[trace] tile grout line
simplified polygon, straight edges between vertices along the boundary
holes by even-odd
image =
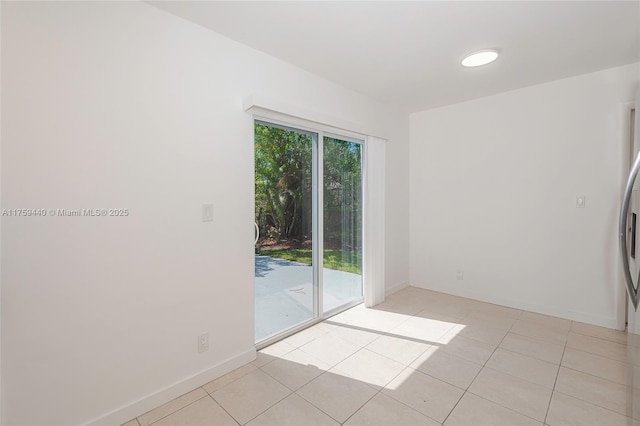
[[[253,373],[258,370],[265,374],[283,386],[290,391],[288,394],[264,410],[260,412],[255,416],[247,421],[245,424],[251,421],[282,401],[294,393],[296,391],[293,391],[284,384],[264,370],[262,370],[262,367],[257,367],[256,369],[249,372],[231,381],[215,391],[216,392],[228,386],[249,374]],[[222,404],[222,403],[216,400],[212,394],[207,391],[202,387],[209,397],[229,415],[238,425],[242,425],[239,420],[234,417]],[[269,364],[274,361],[272,361],[264,365],[265,366]]]
[[[631,386],[610,380],[590,373],[575,369],[575,368],[568,367],[565,365],[560,365],[560,367],[570,370],[601,380],[605,381],[612,384],[628,388],[632,387]]]
[[[409,405],[404,402],[397,399],[391,395],[387,395],[383,393],[382,393],[385,387],[381,388],[379,392],[370,399],[372,399],[379,394],[381,394],[386,397],[391,399],[396,402],[397,402],[406,407],[427,418],[436,421],[437,423],[444,424],[442,423],[430,416],[419,411],[413,407]],[[365,406],[363,404],[363,407],[361,407],[348,418],[350,418],[354,415],[361,409]],[[347,419],[345,422],[346,423]]]
[[[562,395],[569,397],[593,406],[600,409],[613,413],[626,418],[635,420],[636,419],[625,414],[623,414],[610,408],[608,408],[586,400],[574,395],[569,394],[561,391],[553,391],[555,392]]]
[[[514,323],[505,334],[501,340],[494,349],[490,357],[486,360],[482,366],[481,370],[475,376],[471,383],[464,392],[462,396],[458,401],[445,420],[446,421],[450,415],[455,409],[462,398],[466,393],[470,393],[475,396],[493,403],[511,411],[532,419],[532,420],[539,421],[520,412],[487,399],[468,390],[476,379],[477,377],[484,368],[491,368],[486,366],[486,365],[489,360],[500,346],[508,334],[512,332],[512,328],[516,325],[517,321],[522,319],[522,314],[527,311],[522,310],[520,315]],[[607,343],[611,343],[623,345],[622,343],[608,339],[604,338],[581,333],[577,332],[572,329],[572,325],[574,321],[570,320],[571,321],[569,329],[565,330],[543,322],[535,321],[523,321],[526,322],[532,323],[532,325],[536,325],[554,329],[564,332],[567,334],[571,332],[579,335],[597,339],[602,340]],[[550,407],[551,401],[553,398],[553,392],[556,392],[555,388],[559,373],[560,368],[563,367],[562,362],[564,357],[564,353],[567,347],[568,339],[564,339],[562,346],[563,348],[563,352],[560,360],[557,366],[557,370],[554,385],[551,389],[552,390],[549,402],[543,423],[546,425],[547,418]],[[538,337],[534,337],[519,333],[513,332],[513,334],[523,337],[527,339],[535,340],[539,340],[544,343],[553,344],[560,346],[558,343],[547,341]],[[571,395],[567,395],[569,396],[595,406],[617,414],[623,415],[605,407],[600,406],[591,402],[583,400]],[[544,362],[555,365],[555,363],[553,363],[523,354],[505,349],[510,352],[514,353]],[[608,359],[619,362],[618,360],[607,357],[597,354],[593,354],[589,352],[585,351],[580,351],[588,354],[595,355]],[[574,370],[575,371],[611,382],[610,380],[604,379],[600,377],[589,374],[578,370]],[[521,380],[531,383],[529,381],[519,378]],[[393,399],[405,405],[402,401],[400,401]],[[517,378],[517,376],[511,376]],[[572,370],[571,368],[565,367]],[[428,348],[424,351],[428,350]],[[575,349],[579,351],[579,349]],[[420,356],[420,354],[416,359]],[[508,375],[508,373],[504,373]],[[559,392],[563,394],[565,393]],[[425,374],[429,373],[422,373]],[[422,312],[426,310],[421,311]]]
[[[590,335],[578,332],[571,329],[569,329],[569,333],[571,333],[577,336],[581,337],[585,337],[590,339],[594,339],[603,341],[604,343],[608,343],[618,345],[626,346],[629,344],[613,340],[602,337]],[[617,330],[614,331],[618,331],[622,333],[627,333]]]
[[[216,400],[215,399],[211,394],[208,394],[208,397],[212,399],[214,403],[218,405],[230,418],[240,426],[241,424],[238,420],[227,411],[227,409],[222,406],[222,404]]]
[[[402,372],[406,370],[410,366],[405,366],[405,367],[389,380],[385,385],[380,387],[381,388],[376,390],[378,391],[367,400],[349,416],[345,420],[345,421],[341,423],[339,421],[340,425],[345,423],[352,417],[357,413],[367,404],[374,398],[379,394],[383,392],[382,391],[385,387],[387,385],[397,378]],[[414,316],[410,316],[395,327],[392,328],[389,332],[397,327],[398,327],[403,323],[414,317],[416,317],[417,314],[412,315]],[[354,353],[341,362],[343,362],[347,359],[356,354]],[[363,349],[365,349],[366,345],[356,352],[356,353]],[[379,355],[386,358],[391,360],[390,358],[383,356],[385,355],[377,354]],[[375,353],[377,353],[374,351],[370,351]],[[427,350],[426,348],[425,351]]]
[[[500,349],[511,353],[538,361],[556,366],[556,364],[548,361],[524,354],[505,348],[500,347],[500,346],[508,334],[512,333],[510,328],[505,335],[492,354],[487,360],[480,371],[476,375],[472,383],[484,368],[488,368],[489,369],[514,378],[530,384],[545,387],[545,386],[531,381],[504,371],[498,370],[486,365],[486,364],[497,350]],[[538,420],[509,407],[488,399],[472,392],[468,392],[471,394],[484,399],[508,409],[512,411],[537,421]],[[516,335],[534,340],[545,340],[543,339],[535,338],[514,333]],[[557,364],[558,370],[556,373],[556,381],[560,365],[561,364]],[[542,342],[544,343],[553,344],[558,345],[550,342]],[[554,389],[552,386],[552,394]],[[564,352],[564,346],[563,348],[563,354]],[[554,385],[555,387],[555,380]]]
[[[476,395],[469,391],[469,389],[483,370],[489,367],[486,367],[487,362],[491,359],[495,352],[500,346],[510,331],[515,325],[517,321],[509,327],[509,328],[494,349],[491,354],[486,360],[483,364],[481,369],[476,374],[456,403],[442,423],[444,425],[450,416],[467,393],[470,393]],[[517,318],[519,319],[524,311],[521,311],[520,316]]]
[[[526,354],[507,348],[501,347],[497,347],[502,350],[510,353],[513,354],[527,358],[540,362],[553,365],[553,366],[560,365],[553,362],[545,360]],[[504,372],[504,374],[510,374],[505,372]],[[534,384],[536,383],[532,382],[530,382]],[[486,368],[490,368],[492,367],[488,367]],[[518,376],[514,376],[512,377],[516,377]]]
[[[514,413],[518,415],[534,421],[538,423],[544,424],[544,422],[542,422],[538,419],[536,419],[527,414],[525,414],[508,406],[502,404],[489,399],[486,397],[475,393],[471,391],[465,392],[478,398],[482,399],[502,408],[510,412]]]
[[[562,343],[553,342],[547,339],[528,335],[524,334],[514,331],[508,331],[511,333],[518,336],[527,338],[533,340],[540,340],[547,343],[552,344],[559,346],[563,346],[566,344],[566,340]],[[561,332],[560,328],[555,330],[560,330]]]
[[[408,365],[404,365],[404,368],[391,379],[383,386],[370,398],[350,415],[343,424],[347,422],[352,417],[357,413],[369,402],[383,391],[387,385],[397,378],[402,372],[411,367],[410,365],[433,345],[428,344],[428,347],[417,356]],[[419,314],[427,309],[422,309],[412,315],[407,315],[408,318],[397,325],[388,331],[383,333],[376,339],[374,341],[386,335],[389,335],[392,330],[403,324],[412,318],[417,318]],[[428,418],[436,420],[418,411],[404,403],[389,395],[384,395],[420,414]],[[372,351],[373,352],[383,357],[392,361],[396,361],[382,354]],[[450,331],[456,326],[453,326],[439,337],[442,337]],[[361,348],[364,349],[370,344],[374,342],[373,341]]]
[[[315,403],[309,400],[302,395],[298,393],[298,391],[320,377],[327,373],[329,371],[325,371],[319,375],[302,386],[292,393],[303,399],[305,401],[310,404],[324,414],[338,423],[341,424],[339,421],[329,414],[325,412],[322,408],[318,407]]]
[[[436,344],[435,342],[432,342],[425,340],[422,342],[415,342],[418,343],[422,343],[428,346],[410,361],[405,367],[413,368],[411,366],[414,362],[432,347],[440,347],[440,344]],[[375,340],[371,342],[362,348],[368,350],[389,360],[402,364],[398,361],[384,354],[379,353],[373,349],[369,349],[368,346],[379,339],[375,339]],[[454,328],[456,326],[452,326],[452,328],[439,337],[441,338]],[[379,336],[380,338],[385,336],[384,334]],[[389,337],[394,337],[393,335]],[[416,370],[418,369],[413,369]]]
[[[566,392],[555,390],[555,386],[553,391],[561,394],[578,400],[588,404],[611,412],[628,418],[632,418],[624,414],[623,414],[612,409],[599,404],[595,402],[584,399],[582,397],[570,394]],[[629,388],[630,386],[611,381],[600,377],[571,368],[564,366],[560,365],[560,367],[573,371],[598,379],[603,380],[612,384]]]
[[[336,419],[334,420],[340,424],[346,423],[355,415],[359,412],[374,398],[381,394],[397,402],[415,412],[428,418],[433,418],[423,413],[390,395],[383,393],[387,386],[408,368],[437,380],[455,387],[463,391],[453,407],[441,423],[444,424],[455,410],[464,396],[468,393],[502,407],[510,411],[537,421],[538,420],[498,403],[469,391],[470,387],[474,384],[480,374],[486,368],[492,370],[496,370],[486,366],[499,348],[512,353],[539,361],[549,363],[551,362],[507,349],[501,347],[506,337],[511,333],[531,340],[561,346],[557,343],[551,342],[540,338],[518,333],[512,331],[516,324],[523,322],[538,326],[559,330],[566,334],[562,347],[562,352],[556,373],[554,383],[551,389],[551,394],[543,422],[546,425],[550,410],[551,403],[556,392],[605,410],[625,417],[632,418],[611,409],[569,394],[555,390],[558,382],[560,368],[565,368],[592,377],[622,386],[629,386],[614,381],[563,365],[564,358],[567,348],[590,355],[623,364],[632,365],[614,358],[576,348],[573,348],[568,345],[568,334],[573,333],[578,336],[582,336],[600,341],[617,345],[626,345],[618,341],[573,330],[576,321],[570,320],[569,329],[565,330],[542,321],[528,320],[523,318],[524,313],[529,311],[520,310],[519,316],[515,317],[515,321],[505,333],[484,362],[469,384],[465,389],[460,388],[448,382],[414,368],[410,366],[434,345],[426,343],[427,347],[416,356],[408,363],[399,363],[404,367],[382,387],[368,385],[376,392],[363,403],[350,415],[342,423]],[[294,391],[267,372],[263,368],[277,360],[296,350],[299,350],[315,359],[313,355],[301,349],[304,346],[320,338],[336,332],[337,328],[332,328],[314,337],[309,341],[297,346],[291,344],[292,350],[278,356],[271,356],[275,358],[260,366],[254,365],[256,370],[259,370],[276,381],[289,391],[286,395],[273,404],[250,419],[246,423],[250,422],[294,394],[306,401],[323,413],[333,419],[333,417],[299,394],[298,391],[324,374],[330,371],[325,369],[322,373],[308,381]],[[334,368],[341,363],[351,358],[363,349],[372,350],[367,347],[386,335],[390,335],[392,331],[413,318],[425,318],[418,315],[431,309],[425,308],[407,316],[407,318],[385,332],[381,331],[373,332],[378,335],[371,341],[364,345],[357,345],[358,349],[340,361],[332,365],[328,363],[329,369]],[[196,403],[204,398],[204,396],[154,421],[151,425],[156,423]],[[237,423],[240,424],[203,386],[199,386],[204,390],[205,394]],[[458,321],[474,321],[474,318],[468,316],[475,310],[464,308],[468,310],[465,318],[455,319]],[[231,381],[220,388],[224,388],[234,383],[252,372],[249,372]],[[503,373],[529,383],[533,383],[526,379],[503,372]],[[371,351],[386,359],[397,362],[396,360],[388,356]],[[483,323],[482,319],[478,319],[478,323],[489,328],[496,328],[491,325]],[[334,334],[337,339],[349,342],[345,337]],[[440,338],[453,330],[455,327],[454,325],[440,336]],[[140,426],[142,426],[138,416],[133,419]],[[486,344],[484,341],[469,337],[466,338]],[[450,316],[449,314],[433,311],[434,313],[446,316]],[[344,373],[346,377],[357,381],[358,380]],[[461,358],[479,366],[481,364]],[[481,310],[477,311],[481,313],[485,312]],[[189,392],[193,392],[199,388],[197,388]],[[155,407],[152,411],[161,407]]]
[[[359,349],[352,353],[348,355],[343,359],[335,363],[331,363],[327,362],[308,352],[302,349],[300,349],[303,353],[309,356],[325,363],[330,367],[324,372],[328,372],[329,370],[334,368],[339,364],[351,357],[362,349],[362,347],[359,348]],[[318,375],[316,378],[319,377]],[[315,380],[315,377],[314,379],[311,380]]]
[[[367,404],[374,398],[378,395],[382,393],[386,386],[394,380],[403,372],[408,368],[412,368],[408,364],[398,373],[383,386],[370,398],[363,404],[352,413],[343,423],[338,422],[343,425],[347,422],[356,414]],[[437,422],[438,421],[431,417],[420,412],[414,408],[409,406],[403,402],[397,399],[390,395],[382,394],[388,397],[399,403],[424,416]],[[401,323],[401,324],[405,322],[414,317],[417,317],[417,314],[425,310],[422,310],[417,313],[411,316]],[[456,326],[452,326],[452,327],[440,336],[441,337],[445,335]],[[429,349],[433,345],[429,345],[416,359]],[[390,358],[386,357],[381,354],[377,354],[393,361],[395,361]],[[442,381],[442,380],[435,378],[436,379]],[[445,422],[443,420],[442,424]],[[365,347],[360,348],[364,349]],[[371,351],[375,353],[375,351]],[[417,371],[417,370],[411,369]]]
[[[377,392],[368,399],[350,415],[343,421],[345,422],[337,422],[341,425],[343,425],[347,422],[356,414],[367,404],[374,398],[379,394],[380,394],[383,388],[379,389],[381,390],[377,390]]]
[[[229,413],[227,412],[239,425],[244,425],[252,421],[284,400],[294,394],[294,392],[289,392],[289,393],[265,409],[261,411],[253,417],[248,420],[244,423],[242,423],[234,417]],[[210,395],[212,399],[226,411],[228,411],[222,407],[222,404],[217,401]],[[290,389],[285,386],[289,391]]]
[[[211,393],[204,388],[206,384],[195,388],[181,395],[166,403],[156,407],[146,412],[141,415],[134,418],[137,422],[139,426],[141,425],[139,418],[151,412],[156,410],[164,405],[168,404],[174,401],[183,396],[195,391],[200,388],[206,393],[206,395],[186,405],[175,410],[168,414],[149,424],[149,426],[181,410],[206,397],[207,396],[211,396],[214,401],[219,405],[219,404],[213,397]],[[256,370],[260,369],[260,367],[256,367],[253,371],[248,372],[234,379],[228,383],[218,389],[213,392],[215,392],[235,382],[250,373]],[[212,381],[215,381],[227,375],[223,375],[218,378]],[[251,362],[246,365],[252,364]]]
[[[310,339],[310,340],[303,343],[297,346],[295,346],[290,343],[289,344],[294,347],[294,350],[301,350],[300,348],[320,338],[324,337],[329,334],[333,333],[337,330],[337,326],[336,328],[332,327],[329,331],[325,331],[325,332]],[[280,340],[288,343],[287,340],[291,337],[295,336],[297,333]],[[313,327],[317,326],[324,323],[329,319],[324,319],[324,320],[314,325]],[[308,329],[305,329],[300,332],[302,332]],[[335,336],[338,337],[340,336]],[[282,354],[285,355],[287,354]]]
[[[301,398],[305,401],[310,404],[321,412],[341,425],[343,424],[356,413],[374,397],[380,392],[377,392],[370,398],[365,401],[363,405],[358,408],[343,422],[341,422],[330,414],[325,411],[320,407],[300,394],[298,394],[298,390],[307,385],[321,376],[325,374],[329,373],[329,371],[325,371],[320,375],[310,381],[306,384],[292,393]],[[366,385],[370,387],[372,386]],[[336,373],[331,373],[334,374]]]
[[[568,346],[565,348],[575,351],[592,356],[600,358],[602,358],[605,360],[627,365],[632,365],[631,363],[623,361],[621,361],[618,359],[613,358],[584,350]]]
[[[156,423],[186,408],[207,397],[211,395],[207,392],[203,389],[203,390],[207,395],[203,396],[192,402],[181,407],[154,421],[147,426],[151,426]],[[142,414],[144,415],[161,407],[162,407],[162,405],[160,406],[155,408],[146,413]],[[195,391],[199,388],[203,387],[198,387],[186,393],[185,395],[191,392]],[[140,421],[137,419],[143,415],[136,417],[136,421],[137,420],[139,425],[141,425]],[[177,399],[181,397],[178,397],[173,400],[168,402],[167,404]]]
[[[604,337],[596,336],[582,332],[574,330],[572,328],[568,331],[581,336],[583,336],[604,340],[607,342],[620,344],[622,345],[626,345],[626,343],[621,343],[621,342]],[[611,330],[616,331],[622,333],[626,333],[624,332],[619,330],[604,328],[606,327],[601,327],[606,329],[607,330]],[[577,321],[571,321],[572,325]],[[583,323],[583,324],[592,325],[592,324]],[[595,327],[599,327],[601,326],[597,326],[593,325]]]
[[[377,391],[359,407],[343,422],[341,422],[319,407],[311,401],[308,400],[301,395],[296,392],[322,376],[331,372],[328,370],[335,368],[339,364],[343,362],[352,357],[361,350],[366,348],[362,345],[358,350],[344,358],[344,359],[332,365],[330,363],[330,368],[319,375],[310,380],[302,386],[291,393],[294,393],[315,407],[323,413],[331,418],[341,425],[349,419],[354,415],[361,409],[372,399],[379,393],[381,392],[382,388],[380,390],[376,389],[369,385],[365,384],[365,385],[374,390]],[[348,378],[355,381],[362,382],[358,380],[349,376]],[[399,373],[391,379],[389,383],[397,377],[400,373]],[[347,340],[341,339],[338,335],[336,337],[347,342]],[[312,355],[307,353],[308,356],[314,356]],[[336,374],[335,372],[330,374]],[[401,372],[405,370],[403,369]]]
[[[212,396],[212,394],[226,387],[252,373],[258,370],[261,370],[261,367],[257,367],[254,365],[255,369],[248,372],[234,379],[220,387],[221,388],[216,389],[212,392],[207,391],[207,390],[203,387],[212,382],[209,382],[204,385],[200,386],[208,395]],[[221,379],[221,378],[227,376],[225,375],[213,380],[214,381]],[[232,371],[237,371],[239,368],[235,370]],[[251,364],[253,363],[248,363]],[[265,364],[266,365],[269,363]],[[229,374],[232,372],[228,373]]]
[[[378,390],[368,385],[366,385],[377,391],[359,407],[343,422],[341,422],[319,407],[311,401],[308,400],[298,393],[298,391],[323,375],[329,373],[329,370],[335,368],[339,364],[345,361],[353,356],[361,350],[366,348],[370,344],[387,334],[389,332],[380,332],[380,335],[371,342],[364,346],[358,345],[359,349],[353,353],[349,355],[342,360],[334,364],[326,363],[329,365],[329,369],[325,370],[319,375],[310,380],[302,386],[297,389],[287,396],[288,398],[291,394],[295,394],[312,405],[320,411],[337,422],[342,425],[347,421],[367,404],[372,399],[380,393],[384,387],[382,387]],[[313,355],[308,353],[301,348],[308,343],[318,338],[337,331],[335,329],[315,338],[301,346],[297,348],[306,354],[315,358]],[[388,383],[394,380],[404,369],[403,369],[391,379]],[[347,342],[349,341],[336,335],[336,338]],[[263,367],[259,367],[263,372],[271,377],[273,377],[267,372],[261,369]],[[286,386],[274,377],[273,378],[277,381],[286,387]],[[410,317],[406,320],[402,321],[398,326],[408,320]],[[379,355],[384,357],[382,354],[377,354]],[[353,380],[357,380],[350,377]],[[269,409],[273,407],[272,405]],[[384,358],[391,359],[386,357]]]
[[[558,368],[552,389],[552,391],[547,408],[544,419],[543,424],[547,424],[547,420],[549,413],[551,404],[553,400],[553,396],[555,391],[556,386],[559,375],[560,369],[562,367],[562,363],[567,346],[568,339],[568,332],[571,332],[570,331],[573,324],[573,321],[571,321],[569,331],[567,332],[567,339],[566,339],[563,347],[563,351]]]
[[[559,374],[559,371],[561,367],[598,379],[603,380],[616,385],[623,386],[628,386],[579,370],[562,365],[562,362],[566,348],[567,348],[579,351],[579,349],[572,348],[567,345],[568,340],[566,340],[563,346],[563,353],[557,366],[558,367],[550,400],[547,408],[547,412],[545,416],[545,425],[554,391],[594,406],[622,416],[629,417],[624,414],[622,414],[609,408],[603,406],[573,395],[558,391],[555,388]],[[488,400],[494,403],[515,412],[537,421],[540,421],[501,404]],[[526,355],[503,348],[501,349],[544,362],[556,365],[555,364]],[[504,374],[526,382],[536,384],[527,380],[511,374],[502,372]],[[534,340],[540,340],[544,341],[544,339],[536,338],[529,336],[513,333],[520,336]],[[599,356],[608,360],[612,360],[611,358],[603,357],[597,354],[594,354],[584,351],[580,351],[588,354]],[[481,398],[487,399],[483,397],[467,390],[471,394]],[[554,344],[560,346],[559,344],[547,341],[542,343]],[[483,368],[487,368],[492,369],[492,368],[485,365]],[[606,340],[606,342],[612,342],[607,340]],[[587,337],[593,337],[592,335]],[[605,340],[604,338],[599,340]],[[507,335],[511,332],[510,330]],[[498,345],[497,350],[500,346]],[[613,360],[619,362],[621,361]]]

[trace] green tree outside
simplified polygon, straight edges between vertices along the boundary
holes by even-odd
[[[313,135],[256,122],[255,127],[255,218],[260,230],[260,239],[256,248],[261,254],[311,264],[312,214],[312,183]],[[325,267],[361,274],[362,256],[362,167],[361,146],[356,143],[325,137],[323,141],[323,177],[324,181],[323,198]]]

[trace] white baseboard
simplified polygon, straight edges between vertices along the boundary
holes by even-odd
[[[409,282],[401,282],[385,288],[385,297],[390,295],[405,288],[409,286]]]
[[[256,359],[256,352],[255,347],[251,349],[200,372],[157,391],[129,404],[116,409],[89,422],[86,424],[93,426],[120,425],[149,411],[207,383],[244,365]]]
[[[415,287],[481,301],[528,311],[586,323],[613,329],[618,329],[618,320],[614,317],[606,317],[586,312],[580,312],[552,305],[543,305],[520,300],[514,300],[493,295],[489,296],[483,293],[473,292],[463,288],[446,285],[426,285],[417,283],[410,284]]]

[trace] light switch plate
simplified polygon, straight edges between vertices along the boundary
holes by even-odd
[[[213,222],[214,207],[212,203],[206,203],[202,205],[202,221],[205,222]]]
[[[584,196],[577,196],[576,199],[576,208],[585,208],[586,201],[586,197]]]

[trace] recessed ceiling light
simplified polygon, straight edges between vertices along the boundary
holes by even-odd
[[[496,60],[499,55],[499,51],[495,49],[485,49],[468,54],[462,61],[461,65],[465,67],[476,67],[488,64]]]

